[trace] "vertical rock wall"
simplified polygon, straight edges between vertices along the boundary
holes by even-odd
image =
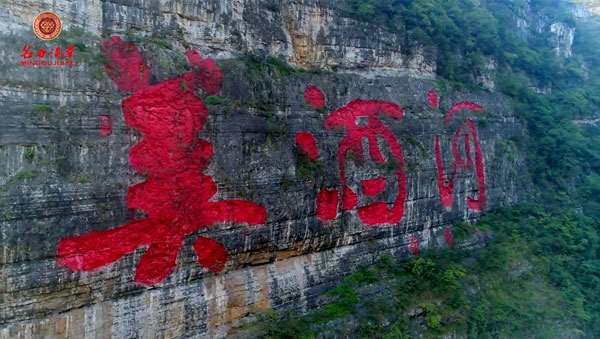
[[[524,129],[516,120],[506,98],[495,93],[447,92],[432,80],[436,64],[418,51],[404,52],[403,38],[340,16],[338,1],[76,1],[26,1],[4,1],[0,7],[0,68],[0,194],[0,338],[61,337],[223,337],[259,309],[268,307],[307,310],[321,305],[320,295],[342,276],[385,255],[409,258],[411,239],[417,238],[421,248],[447,246],[445,234],[455,220],[475,220],[486,210],[524,200],[528,194],[524,160],[517,147],[524,137]],[[58,265],[57,249],[61,240],[107,230],[150,216],[155,210],[133,206],[126,196],[131,186],[151,180],[152,172],[143,173],[129,160],[134,146],[149,138],[122,111],[121,100],[132,95],[118,90],[104,66],[100,43],[114,35],[134,41],[146,66],[139,71],[147,75],[149,87],[180,79],[181,91],[204,102],[207,120],[196,126],[190,137],[204,139],[212,149],[210,164],[194,173],[213,179],[215,187],[197,190],[198,196],[217,188],[210,201],[246,201],[264,207],[266,219],[251,226],[243,220],[228,220],[187,232],[174,259],[173,271],[154,282],[136,283],[135,274],[147,251],[146,245],[91,271]],[[364,150],[363,162],[357,154],[344,158],[348,186],[360,194],[355,208],[342,209],[339,149],[348,134],[348,127],[326,128],[327,115],[355,100],[376,100],[401,107],[403,115],[377,114],[375,120],[355,119],[358,127],[378,122],[394,136],[403,153],[405,207],[400,222],[369,225],[357,211],[378,201],[391,205],[398,197],[398,161],[392,161],[391,142],[375,138],[374,149],[365,137],[352,146]],[[209,91],[191,92],[196,80],[181,75],[204,69],[184,56],[187,49],[215,59],[222,74],[222,87],[217,94],[226,101],[205,98]],[[53,67],[19,66],[24,44],[34,48],[76,45],[75,66]],[[273,67],[254,69],[235,56],[241,52],[262,50],[283,55],[289,63],[302,68],[319,67],[328,72],[286,74]],[[36,39],[30,26],[35,16],[46,9],[60,15],[66,28],[57,40],[46,42]],[[194,248],[199,238],[211,239],[226,249],[228,257],[220,274],[198,264],[199,256],[210,251]],[[332,218],[318,218],[315,213],[320,190],[338,190],[340,202]],[[312,162],[296,145],[296,135],[302,131],[314,136],[318,157]],[[451,205],[442,204],[439,185],[447,187],[459,153],[466,165],[456,167]],[[304,93],[309,84],[323,92],[324,107],[307,104]],[[363,195],[362,181],[385,178],[384,190]],[[467,197],[480,198],[483,175],[486,203],[482,211],[471,208]],[[483,113],[465,104],[446,122],[444,118],[454,103],[470,102],[486,109]],[[111,237],[96,245],[102,248],[131,241],[131,237]],[[197,197],[171,200],[181,209],[193,205]],[[137,233],[140,238],[155,237],[156,228],[148,227]],[[477,173],[475,144],[480,147],[483,173]],[[477,137],[467,128],[457,132],[467,118],[472,121]],[[382,150],[382,163],[373,160],[375,149]],[[436,136],[439,141],[441,164],[436,162]],[[436,90],[439,106],[430,100],[430,90]],[[439,181],[439,165],[443,165],[446,180]],[[156,131],[168,139],[173,131]],[[152,99],[142,109],[153,111]],[[147,203],[163,191],[145,197]],[[194,121],[194,115],[179,121]],[[385,110],[380,107],[365,115]]]

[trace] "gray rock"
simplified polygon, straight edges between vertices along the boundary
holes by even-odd
[[[339,1],[311,0],[285,2],[249,1],[54,1],[54,5],[41,9],[34,1],[6,0],[0,8],[0,65],[3,75],[0,84],[0,332],[0,338],[30,337],[222,337],[261,308],[308,310],[320,306],[319,296],[359,266],[373,264],[382,256],[409,257],[410,235],[420,237],[422,247],[446,246],[443,231],[456,220],[477,220],[483,213],[467,209],[467,196],[478,196],[475,170],[457,172],[453,207],[448,211],[442,207],[438,190],[434,140],[440,134],[445,168],[451,168],[451,140],[459,122],[471,116],[477,127],[485,167],[487,210],[525,200],[530,192],[521,149],[525,133],[505,97],[495,93],[459,91],[441,94],[441,106],[447,109],[454,103],[468,99],[486,107],[487,113],[474,116],[462,111],[450,126],[443,125],[443,111],[427,106],[427,92],[434,87],[435,63],[417,51],[408,56],[402,53],[401,39],[379,29],[339,16]],[[93,272],[74,271],[57,265],[56,248],[61,239],[114,228],[140,216],[140,211],[128,210],[125,200],[129,184],[145,180],[129,165],[129,151],[140,139],[124,122],[118,91],[104,72],[100,52],[101,37],[132,32],[150,68],[152,80],[157,83],[190,70],[181,54],[188,47],[217,59],[225,77],[220,97],[229,100],[225,105],[209,105],[209,119],[200,136],[212,144],[215,154],[206,173],[214,178],[220,192],[213,199],[242,199],[264,205],[268,215],[266,224],[248,228],[238,224],[218,224],[187,237],[173,273],[158,285],[148,287],[132,282],[143,248]],[[371,227],[360,221],[355,210],[341,212],[324,226],[315,216],[316,192],[322,187],[341,188],[336,156],[343,130],[326,131],[323,116],[357,98],[386,100],[404,107],[404,119],[382,118],[403,148],[407,177],[407,198],[401,223]],[[291,64],[300,67],[318,66],[339,72],[279,76],[272,70],[258,76],[247,70],[245,64],[231,58],[239,52],[256,50],[284,55]],[[31,44],[34,48],[64,46],[74,42],[83,43],[76,52],[76,67],[19,67],[22,45]],[[225,245],[230,255],[224,272],[216,275],[198,266],[191,245],[199,234]],[[297,178],[296,132],[309,131],[316,136],[322,171],[309,178]],[[43,10],[53,10],[63,19],[65,30],[57,40],[46,42],[36,39],[30,27],[34,16]],[[321,112],[305,105],[302,92],[308,84],[319,86],[326,96],[326,108]],[[112,116],[113,134],[103,138],[99,131],[99,115]],[[351,181],[374,174],[375,169],[357,164]],[[395,193],[388,189],[380,198],[388,203],[394,201]]]

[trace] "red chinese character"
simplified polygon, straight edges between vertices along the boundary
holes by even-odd
[[[439,99],[437,95],[434,90],[430,90],[428,93],[428,99],[429,105],[435,108],[439,108]]]
[[[40,58],[45,58],[43,57],[47,54],[46,47],[41,47],[43,48],[38,49],[37,57]]]
[[[66,58],[68,59],[72,57],[73,57],[74,47],[73,45],[70,45],[65,52]]]
[[[446,241],[450,247],[451,249],[453,246],[453,239],[451,229],[447,229],[443,232]]]
[[[454,181],[458,170],[465,171],[470,170],[474,164],[478,185],[479,198],[474,198],[468,195],[467,200],[468,209],[479,211],[484,209],[486,202],[485,187],[485,177],[482,151],[479,142],[476,128],[472,119],[466,119],[457,129],[452,140],[452,156],[453,154],[452,170],[447,179],[445,174],[440,143],[440,135],[436,136],[435,141],[436,160],[438,173],[438,186],[440,193],[440,198],[443,206],[448,209],[452,209],[453,199]],[[453,105],[449,110],[444,117],[444,124],[448,124],[453,116],[458,112],[464,109],[481,112],[485,111],[483,107],[472,102],[464,101]],[[464,141],[464,148],[465,158],[461,154],[462,147],[459,147],[459,140]],[[475,160],[473,160],[472,153],[472,149],[475,156]]]
[[[336,127],[345,127],[346,135],[340,142],[338,152],[338,163],[342,185],[342,210],[352,210],[358,205],[360,198],[374,197],[380,194],[389,186],[396,192],[396,199],[390,207],[386,201],[380,200],[358,207],[358,215],[361,221],[369,225],[394,224],[400,222],[403,216],[406,193],[406,179],[402,149],[393,133],[378,118],[383,114],[399,119],[403,118],[403,110],[397,105],[386,101],[357,99],[352,101],[345,106],[329,114],[325,121],[325,126],[328,131]],[[357,161],[367,162],[371,160],[373,164],[380,166],[387,163],[392,165],[395,176],[395,182],[383,173],[376,177],[365,178],[360,181],[360,187],[351,188],[347,180],[347,160],[350,156]],[[387,144],[391,154],[385,159],[378,144],[377,137]],[[369,160],[363,151],[362,138],[368,139],[368,147]],[[359,190],[362,194],[358,194]]]
[[[347,210],[355,209],[359,201],[358,188],[351,188],[347,181],[346,169],[346,159],[351,155],[358,161],[368,161],[363,151],[362,138],[368,139],[370,160],[375,164],[380,166],[386,163],[392,164],[396,178],[395,183],[384,175],[374,178],[369,178],[361,180],[362,197],[375,196],[384,191],[387,185],[395,185],[396,199],[392,206],[388,206],[387,202],[380,200],[358,208],[358,217],[366,224],[370,225],[393,224],[400,222],[404,213],[404,201],[406,197],[406,175],[404,171],[404,159],[400,145],[392,132],[378,118],[383,114],[402,120],[402,108],[390,102],[377,100],[362,100],[358,99],[352,101],[347,105],[332,112],[325,120],[325,128],[329,130],[338,127],[346,127],[346,136],[340,142],[338,153],[338,164],[342,181],[342,209]],[[391,153],[388,159],[384,158],[377,140],[378,136],[387,144]]]
[[[62,58],[62,51],[60,47],[56,47],[55,49],[54,56],[56,58]]]
[[[149,285],[159,283],[169,275],[175,267],[177,257],[186,236],[217,223],[229,222],[255,225],[265,223],[266,212],[263,206],[251,202],[239,200],[212,200],[218,189],[213,179],[204,173],[213,154],[213,149],[210,143],[198,136],[208,118],[208,111],[193,89],[200,87],[208,94],[215,94],[221,89],[222,75],[212,59],[204,59],[195,51],[185,52],[192,70],[179,76],[150,86],[148,67],[134,44],[123,42],[119,37],[112,37],[110,41],[103,42],[103,48],[109,63],[105,64],[106,72],[122,92],[131,94],[121,102],[126,124],[143,132],[144,138],[130,150],[130,162],[139,171],[148,175],[146,180],[129,188],[127,196],[127,207],[145,210],[147,214],[146,218],[132,221],[112,229],[64,239],[58,244],[57,253],[58,264],[74,270],[89,271],[109,264],[140,247],[147,248],[138,265],[135,278],[136,282]],[[198,236],[193,246],[197,256],[198,264],[216,273],[224,269],[227,258],[227,249],[210,238]]]
[[[310,85],[305,89],[304,94],[304,96],[306,103],[313,106],[313,107],[322,108],[324,107],[325,101],[324,96],[321,90],[315,86],[311,85]]]
[[[32,54],[34,53],[30,52],[31,46],[29,45],[24,45],[23,49],[23,53],[21,55],[22,58],[29,59],[34,55]]]
[[[413,252],[415,256],[418,256],[419,246],[419,238],[416,237],[412,235],[410,237],[410,242],[409,249]]]
[[[303,153],[313,161],[317,160],[318,156],[318,149],[316,145],[316,141],[314,137],[311,133],[307,132],[298,132],[296,135],[296,144]]]
[[[400,222],[403,216],[406,193],[406,177],[402,149],[393,133],[383,123],[380,118],[383,114],[402,120],[403,112],[400,106],[390,102],[378,100],[365,100],[357,99],[351,101],[345,106],[330,113],[325,120],[325,128],[329,130],[339,127],[345,128],[347,134],[340,142],[337,156],[340,178],[342,183],[341,198],[341,204],[342,210],[352,210],[358,206],[358,218],[367,225],[395,224]],[[337,216],[339,197],[339,189],[322,189],[317,196],[316,207],[316,215],[324,224]],[[302,152],[306,154],[312,161],[316,161],[318,157],[318,151],[312,134],[305,132],[299,132],[296,137],[296,143]],[[353,169],[346,164],[350,158],[362,163],[368,163],[374,165],[369,177],[360,178],[358,183],[349,183],[348,178],[357,178],[347,173]],[[310,84],[304,92],[305,101],[315,107],[320,108],[324,107],[324,94],[316,87]],[[373,198],[384,192],[388,188],[396,193],[395,201],[390,205],[385,200],[377,200],[373,202]],[[386,164],[391,165],[395,178],[391,178],[380,169]],[[368,140],[368,156],[363,150],[363,139]],[[382,152],[387,148],[391,152],[385,156]],[[383,145],[387,144],[387,147],[378,145],[378,137]],[[371,201],[371,203],[361,203],[360,200]]]
[[[100,135],[103,136],[110,136],[112,133],[113,124],[112,121],[112,117],[109,115],[100,115]]]

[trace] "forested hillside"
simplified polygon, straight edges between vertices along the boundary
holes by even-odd
[[[495,210],[474,225],[456,224],[453,250],[420,252],[417,258],[402,263],[388,257],[376,267],[366,267],[359,273],[349,276],[336,288],[330,291],[327,306],[303,316],[292,313],[266,312],[258,323],[249,325],[249,332],[272,338],[328,336],[407,338],[416,336],[501,337],[511,338],[530,337],[600,337],[600,123],[600,19],[594,17],[574,18],[572,4],[554,0],[510,1],[488,0],[346,0],[344,14],[349,17],[382,25],[394,32],[401,32],[409,49],[421,48],[437,60],[438,91],[463,87],[476,91],[491,90],[481,79],[493,79],[494,88],[509,96],[518,115],[528,128],[528,137],[515,143],[527,154],[529,172],[519,174],[530,177],[535,186],[526,204]],[[539,20],[575,29],[573,49],[568,51],[557,48],[550,31],[538,31]],[[483,241],[475,248],[460,248],[461,240],[474,238]]]

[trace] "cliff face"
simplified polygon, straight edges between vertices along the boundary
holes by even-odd
[[[55,11],[65,22],[65,27],[79,27],[96,36],[128,31],[145,36],[152,35],[156,37],[168,38],[176,45],[192,48],[216,58],[229,58],[242,51],[266,51],[273,55],[284,54],[290,63],[304,67],[316,66],[328,68],[353,70],[363,68],[397,74],[409,73],[414,76],[429,78],[434,77],[435,63],[427,61],[417,50],[406,55],[407,47],[401,36],[391,34],[382,28],[341,17],[339,12],[340,0],[331,0],[287,2],[271,1],[151,1],[87,1],[81,2],[59,1],[45,9]],[[4,29],[14,34],[31,33],[31,22],[40,10],[38,2],[28,2],[21,7],[17,1],[9,1],[5,6],[7,20]]]
[[[573,53],[572,49],[575,36],[575,27],[571,24],[561,21],[554,21],[541,11],[537,11],[533,8],[531,1],[526,1],[523,5],[515,18],[516,31],[523,39],[530,39],[534,36],[538,38],[541,36],[546,38],[548,44],[552,46],[557,57],[570,58]],[[582,18],[592,16],[591,8],[574,2],[566,1],[569,5],[569,10],[573,13],[575,17]]]
[[[575,0],[571,2],[574,4],[573,12],[577,18],[588,18],[596,15],[600,15],[600,5],[593,0]]]
[[[383,256],[409,257],[419,248],[444,247],[453,221],[476,220],[485,210],[526,199],[528,193],[524,160],[515,144],[525,135],[505,97],[494,93],[451,92],[437,87],[432,78],[436,66],[418,51],[406,51],[401,38],[340,16],[337,1],[294,1],[286,4],[272,1],[57,1],[52,6],[30,1],[4,1],[0,9],[2,19],[0,100],[0,261],[1,283],[0,337],[185,337],[225,336],[262,307],[308,309],[320,306],[320,295],[344,275]],[[36,49],[76,44],[75,66],[19,66],[24,44]],[[66,29],[56,41],[38,41],[30,28],[34,17],[47,9],[61,16]],[[143,66],[111,74],[103,67],[108,55],[101,53],[102,42],[117,34],[136,43],[116,43],[123,65],[139,57]],[[267,62],[260,65],[233,57],[242,51],[262,51],[283,55],[290,64],[305,68],[315,66],[336,72],[298,72]],[[207,60],[182,55],[186,48],[215,59],[223,80]],[[133,148],[145,139],[151,159],[141,159]],[[302,154],[313,146],[319,150],[315,161]],[[216,92],[223,100],[205,95]],[[296,139],[301,131],[309,139]],[[353,204],[350,191],[358,196]]]

